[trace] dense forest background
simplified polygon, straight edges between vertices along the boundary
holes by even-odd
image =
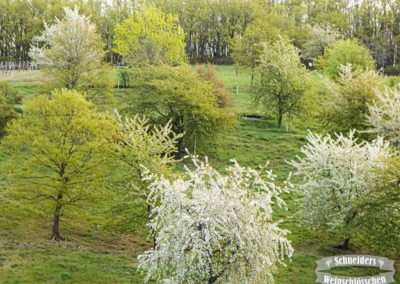
[[[288,0],[284,1],[272,0],[218,0],[210,1],[150,0],[146,1],[132,0],[114,0],[110,1],[96,0],[81,1],[71,0],[58,1],[34,0],[0,0],[0,62],[24,62],[30,60],[28,54],[33,37],[41,33],[45,24],[51,25],[55,17],[62,18],[64,7],[78,7],[83,13],[91,16],[91,20],[95,23],[106,44],[107,60],[112,63],[122,63],[120,57],[113,52],[114,42],[114,27],[144,3],[153,4],[166,12],[178,15],[180,23],[186,34],[186,53],[192,63],[233,63],[232,56],[238,39],[249,37],[255,42],[259,37],[288,36],[301,51],[303,60],[307,61],[318,55],[318,49],[323,48],[327,35],[333,33],[342,38],[357,38],[371,50],[379,68],[383,68],[388,73],[396,73],[400,38],[400,1],[390,0],[340,0],[336,1],[320,0]],[[256,37],[250,35],[259,29]],[[316,39],[316,28],[319,32]]]

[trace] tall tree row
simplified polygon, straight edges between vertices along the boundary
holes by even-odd
[[[269,1],[251,0],[226,0],[204,1],[190,0],[186,1],[174,0],[89,0],[85,1],[71,0],[56,1],[34,0],[0,0],[0,61],[26,61],[30,59],[28,55],[31,39],[41,33],[45,24],[52,24],[55,17],[62,18],[64,7],[78,8],[94,22],[104,41],[107,61],[115,64],[120,62],[120,56],[113,51],[116,25],[131,15],[142,6],[156,6],[164,12],[177,16],[185,34],[185,51],[190,62],[231,63],[235,39],[245,37],[249,27],[267,22],[273,26],[269,29],[280,28],[284,22],[286,32],[298,48],[302,48],[313,36],[313,28],[317,27],[323,31],[333,31],[345,38],[357,38],[370,49],[380,68],[399,64],[400,22],[400,1],[392,0],[355,0],[351,1],[341,0],[337,1],[321,0],[310,1],[306,0]],[[294,32],[290,31],[294,26]]]
[[[191,0],[187,1],[173,0],[152,0],[153,3],[159,6],[168,13],[178,14],[180,23],[186,34],[186,52],[191,62],[210,62],[219,63],[230,56],[231,52],[231,42],[234,37],[238,35],[243,35],[246,28],[254,17],[255,5],[257,1],[247,0],[231,0],[203,1]]]
[[[92,0],[85,1],[71,0],[56,1],[36,0],[0,0],[0,62],[12,61],[13,62],[22,62],[30,60],[29,51],[31,46],[32,38],[39,35],[44,29],[46,24],[51,25],[56,18],[62,19],[64,14],[64,8],[77,8],[90,17],[91,21],[95,23],[106,44],[107,57],[110,62],[116,62],[115,55],[112,51],[113,43],[112,45],[115,24],[121,21],[131,13],[137,5],[136,0],[116,0],[112,1]]]
[[[310,1],[304,0],[287,0],[280,7],[292,16],[300,20],[304,23],[325,28],[332,28],[338,31],[346,38],[354,37],[358,39],[370,49],[379,67],[384,67],[398,64],[398,57],[400,38],[400,2],[395,0],[357,0],[349,1],[341,0],[337,1],[321,0]]]

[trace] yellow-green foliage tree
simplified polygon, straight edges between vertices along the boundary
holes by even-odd
[[[30,51],[30,56],[51,79],[57,84],[70,89],[82,86],[91,85],[103,70],[102,61],[104,55],[102,38],[96,31],[95,25],[91,23],[88,17],[81,15],[77,9],[72,9],[66,8],[64,18],[56,21],[53,25],[47,26],[40,36],[34,38],[32,47]]]
[[[164,13],[154,7],[146,7],[143,9],[139,10],[132,16],[126,19],[115,27],[115,51],[123,56],[124,60],[130,65],[157,64],[161,64],[178,65],[186,61],[184,52],[185,44],[185,36],[183,30],[179,25],[177,17],[173,15]]]
[[[378,177],[373,184],[371,189],[357,204],[361,213],[357,224],[360,234],[361,240],[376,251],[380,253],[384,253],[389,256],[396,256],[400,254],[400,191],[399,187],[400,181],[400,176],[399,172],[400,164],[400,157],[395,151],[392,156],[386,161],[382,167],[375,167],[371,175]]]
[[[10,157],[11,163],[7,177],[12,191],[23,199],[27,198],[43,208],[51,207],[53,217],[51,235],[51,240],[63,240],[60,230],[60,220],[68,206],[76,205],[80,202],[90,202],[93,195],[100,190],[106,171],[106,154],[110,146],[109,138],[115,131],[115,125],[107,116],[97,113],[81,94],[75,91],[61,90],[53,93],[50,97],[44,96],[38,96],[24,104],[22,115],[11,123],[7,130],[8,134],[4,139],[3,149]]]
[[[323,113],[322,118],[327,129],[333,132],[341,132],[346,133],[352,129],[365,130],[368,128],[367,121],[368,107],[377,99],[376,92],[382,90],[385,86],[384,77],[373,70],[361,72],[352,72],[350,65],[342,66],[336,83],[332,83],[329,91],[327,95],[331,97],[324,99],[322,110]]]
[[[234,116],[230,109],[218,106],[218,99],[213,92],[213,88],[211,84],[204,80],[200,79],[190,66],[182,66],[174,67],[166,65],[160,66],[150,66],[132,70],[131,75],[132,81],[134,82],[132,86],[136,93],[132,97],[135,101],[130,105],[134,106],[131,111],[146,115],[152,122],[163,125],[170,121],[173,133],[184,134],[177,141],[178,157],[185,153],[185,148],[194,151],[205,144],[205,139],[215,138],[220,131],[234,125]]]
[[[326,49],[325,54],[319,58],[317,63],[320,69],[332,79],[337,79],[340,74],[340,69],[342,65],[351,65],[353,71],[361,72],[368,70],[375,70],[375,62],[369,50],[358,42],[357,40],[339,40],[334,43]]]

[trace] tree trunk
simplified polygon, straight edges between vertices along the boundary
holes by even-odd
[[[282,126],[283,116],[280,112],[277,117],[277,120],[278,128],[281,128]]]
[[[348,250],[350,247],[350,238],[346,238],[343,243],[343,249]]]
[[[70,81],[68,82],[66,87],[68,88],[66,89],[74,89],[76,84],[75,83],[74,81]]]
[[[175,153],[175,159],[177,160],[181,159],[185,156],[186,152],[185,144],[182,136],[178,141],[177,150]]]
[[[60,233],[60,219],[62,212],[63,206],[61,202],[61,201],[63,197],[61,193],[58,194],[57,199],[53,217],[53,220],[52,233],[50,238],[51,240],[60,241],[64,240]]]
[[[238,97],[239,94],[239,68],[235,63],[235,92]]]
[[[351,234],[350,234],[346,236],[345,235],[345,239],[342,244],[337,246],[336,248],[343,250],[350,250],[350,244]],[[358,213],[357,209],[356,211],[355,209],[352,213],[351,211],[351,215],[346,217],[345,222],[347,228],[348,228],[353,220],[354,220]]]
[[[172,117],[175,117],[171,120],[172,122],[172,129],[174,133],[184,133],[185,131],[183,119],[178,110],[176,110],[173,106],[171,107],[170,108],[170,113]],[[186,153],[186,147],[184,139],[184,137],[180,137],[177,142],[177,150],[175,153],[175,159],[179,160],[180,159],[184,157]]]

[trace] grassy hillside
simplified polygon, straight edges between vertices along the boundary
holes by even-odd
[[[304,121],[298,129],[288,131],[275,128],[275,121],[257,121],[241,120],[238,130],[224,136],[217,148],[210,151],[210,155],[217,164],[223,164],[233,157],[245,165],[256,166],[269,161],[271,167],[280,179],[286,178],[291,170],[287,162],[295,158],[299,153],[301,147],[304,143],[308,127],[313,128],[312,121],[309,126]],[[284,227],[291,231],[289,238],[292,242],[295,249],[294,257],[288,262],[286,267],[280,268],[275,281],[279,284],[294,283],[302,284],[315,283],[315,262],[322,257],[340,254],[344,252],[332,248],[341,241],[327,234],[313,231],[300,225],[295,216],[298,205],[298,194],[294,193],[287,195],[285,199],[288,205],[288,211],[278,211],[278,217],[284,219]],[[251,89],[249,77],[246,73],[242,71],[239,80],[236,79],[234,69],[230,66],[217,66],[220,78],[224,80],[226,86],[234,94],[233,100],[235,108],[240,114],[262,114],[262,109],[253,105],[251,97]],[[369,269],[346,268],[341,271],[341,275],[368,275]],[[357,242],[353,253],[372,253],[379,254],[379,252],[370,252],[357,249]],[[237,95],[235,92],[238,81],[241,90]],[[400,269],[400,261],[397,261],[397,270]],[[400,283],[398,275],[396,283]]]
[[[143,283],[142,278],[136,270],[136,256],[148,247],[146,238],[137,233],[121,232],[99,225],[104,223],[102,212],[93,211],[97,217],[72,213],[63,225],[63,229],[68,240],[61,244],[45,241],[49,230],[49,217],[31,208],[21,208],[19,204],[0,199],[0,272],[0,283],[136,283]],[[300,146],[305,143],[306,128],[287,131],[275,128],[273,121],[258,121],[242,119],[237,128],[224,134],[215,144],[209,146],[207,153],[213,165],[219,168],[226,166],[233,157],[242,164],[254,167],[269,161],[271,167],[281,180],[286,178],[291,169],[287,162],[299,154]],[[284,219],[284,226],[291,231],[290,237],[295,248],[295,256],[277,272],[276,284],[309,284],[315,282],[315,261],[324,256],[341,253],[331,248],[340,241],[326,234],[321,234],[300,226],[295,217],[298,195],[294,193],[285,196],[289,211],[280,210],[277,217]],[[217,66],[218,73],[233,94],[233,106],[239,114],[263,114],[262,110],[252,104],[249,76],[243,70],[237,80],[235,76],[234,68],[230,66]],[[15,80],[10,83],[26,95],[33,95],[42,88],[35,80],[24,80],[21,76]],[[348,269],[345,273],[354,274],[359,273],[358,269]],[[239,81],[239,93],[235,92]]]

